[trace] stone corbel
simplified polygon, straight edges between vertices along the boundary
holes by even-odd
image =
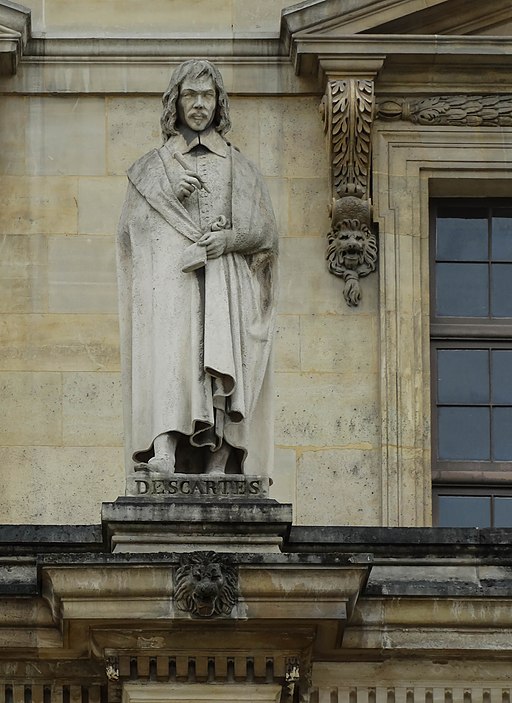
[[[373,80],[351,77],[345,79],[329,80],[320,108],[323,119],[330,165],[330,188],[332,196],[331,215],[331,228],[327,235],[328,243],[326,256],[330,272],[345,281],[344,296],[348,306],[357,306],[361,298],[360,279],[375,271],[377,263],[377,240],[372,228],[370,189],[371,159],[371,132],[375,106]]]

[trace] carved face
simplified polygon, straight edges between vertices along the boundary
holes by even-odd
[[[201,617],[208,617],[230,613],[237,599],[236,570],[232,567],[224,564],[217,560],[217,556],[211,553],[197,553],[188,558],[184,557],[183,563],[176,572],[175,593],[175,601],[178,608],[184,610]]]
[[[360,230],[355,231],[345,228],[342,223],[335,231],[338,254],[338,257],[342,258],[345,267],[349,269],[354,270],[364,262],[364,254],[366,235],[367,234]]]
[[[334,224],[328,235],[327,259],[332,272],[338,275],[342,275],[344,271],[355,271],[362,277],[375,269],[377,252],[376,239],[367,225],[361,224],[357,219],[352,220],[343,220]]]
[[[185,78],[180,88],[178,100],[178,112],[179,122],[187,126],[194,131],[200,132],[205,130],[212,122],[216,110],[217,100],[215,86],[212,79],[208,76],[201,76],[197,78]]]

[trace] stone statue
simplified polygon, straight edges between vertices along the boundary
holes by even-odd
[[[165,145],[144,155],[128,171],[129,184],[118,233],[118,267],[125,422],[125,445],[137,468],[168,476],[174,473],[210,474],[223,473],[267,474],[271,460],[273,423],[270,381],[272,340],[275,322],[275,273],[278,235],[270,199],[259,171],[223,137],[230,127],[228,101],[219,70],[206,60],[190,60],[178,66],[163,99],[162,131]]]

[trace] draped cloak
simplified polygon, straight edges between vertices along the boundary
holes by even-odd
[[[181,433],[192,446],[218,448],[223,438],[237,450],[243,472],[262,475],[269,471],[273,447],[272,395],[269,380],[271,369],[271,346],[275,323],[275,256],[277,252],[277,228],[268,192],[258,171],[239,151],[225,143],[231,163],[232,251],[208,262],[204,268],[187,273],[182,271],[183,251],[204,234],[172,191],[171,180],[182,167],[172,158],[169,144],[158,150],[153,150],[137,161],[128,172],[129,184],[119,226],[117,243],[125,442],[127,460],[146,461],[153,455],[153,441],[157,435],[168,432]]]

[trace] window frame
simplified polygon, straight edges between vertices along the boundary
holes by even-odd
[[[438,400],[437,349],[503,349],[512,350],[512,317],[504,318],[446,317],[436,316],[436,225],[439,206],[462,207],[486,207],[489,219],[493,207],[511,207],[511,198],[475,197],[467,198],[435,196],[429,199],[429,213],[430,317],[430,346],[431,368],[430,384],[431,396],[431,464],[432,472],[433,524],[439,524],[439,495],[476,496],[489,497],[491,501],[491,526],[494,520],[494,496],[512,497],[512,461],[484,461],[438,460]]]

